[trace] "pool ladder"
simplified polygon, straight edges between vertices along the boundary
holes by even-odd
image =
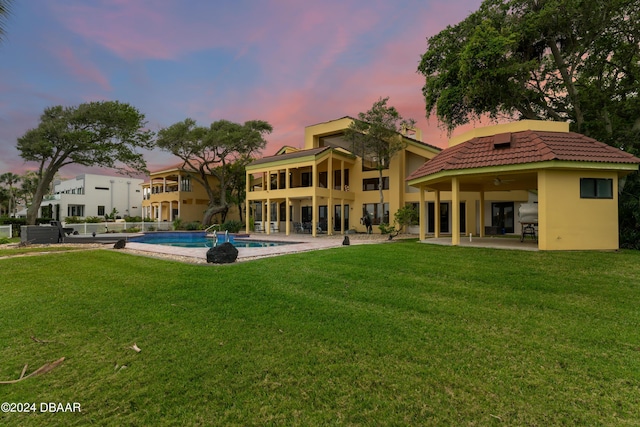
[[[216,247],[218,242],[218,235],[216,230],[214,230],[213,235],[213,247]],[[224,242],[229,242],[230,240],[229,234],[228,230],[225,230],[224,237]]]

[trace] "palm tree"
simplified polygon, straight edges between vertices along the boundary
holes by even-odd
[[[36,171],[27,171],[21,178],[21,188],[17,191],[16,195],[16,199],[21,201],[26,208],[30,205],[34,197],[37,188],[38,182],[38,177]]]
[[[8,213],[9,193],[7,189],[0,187],[0,217],[4,214]]]
[[[8,211],[10,218],[12,215],[15,202],[15,190],[13,185],[18,183],[21,179],[21,176],[11,172],[6,172],[0,176],[0,183],[7,184],[9,192],[9,196]]]

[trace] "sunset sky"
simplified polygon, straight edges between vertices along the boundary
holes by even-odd
[[[425,143],[445,147],[447,138],[434,117],[427,122],[421,90],[424,80],[416,71],[422,53],[426,50],[426,39],[477,10],[482,0],[329,0],[310,2],[299,0],[17,0],[7,21],[5,38],[0,47],[0,173],[10,171],[21,174],[36,165],[23,162],[15,146],[18,137],[37,125],[44,108],[55,105],[70,106],[97,100],[115,100],[130,103],[146,115],[147,126],[155,131],[189,117],[204,126],[222,118],[237,122],[256,119],[268,121],[275,127],[263,155],[273,154],[282,145],[302,146],[305,126],[367,111],[378,98],[387,96],[405,118],[414,118],[423,130]],[[176,163],[177,159],[158,150],[144,154],[150,169]],[[62,170],[63,177],[97,171],[75,166]]]

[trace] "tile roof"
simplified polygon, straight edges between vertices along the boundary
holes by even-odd
[[[640,159],[628,153],[580,134],[571,132],[527,131],[507,133],[475,138],[444,150],[411,174],[406,180],[412,180],[444,171],[532,163],[556,160],[564,161],[639,164]]]

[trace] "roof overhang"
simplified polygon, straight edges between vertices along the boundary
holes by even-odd
[[[356,156],[354,155],[338,149],[329,148],[320,152],[312,152],[306,155],[304,155],[303,151],[298,152],[296,156],[279,159],[278,156],[273,156],[273,161],[262,161],[250,164],[244,168],[248,172],[276,168],[280,168],[284,166],[293,165],[313,164],[324,160],[331,156],[338,159],[347,161],[351,163],[355,163]]]
[[[532,189],[537,188],[537,171],[553,169],[557,170],[614,171],[621,177],[638,170],[638,164],[589,162],[561,161],[555,160],[553,161],[495,166],[490,167],[447,170],[407,181],[408,186],[421,187],[434,190],[447,191],[451,189],[451,181],[454,177],[458,178],[461,191],[494,191]],[[499,184],[496,179],[500,180]]]

